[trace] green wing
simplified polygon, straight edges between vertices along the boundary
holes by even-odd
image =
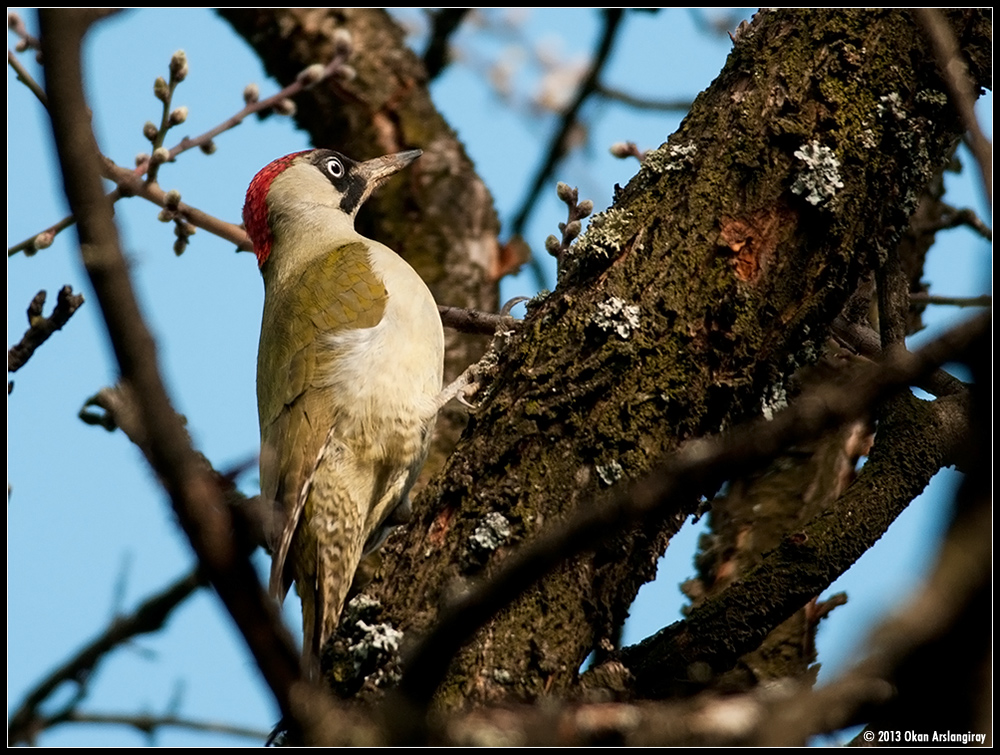
[[[305,267],[279,288],[267,288],[258,357],[257,388],[261,435],[261,496],[278,504],[284,515],[280,536],[272,545],[271,593],[282,600],[293,579],[315,573],[315,565],[302,564],[297,567],[299,574],[289,573],[284,565],[306,503],[302,488],[311,475],[328,434],[337,421],[334,397],[322,387],[330,366],[337,357],[325,336],[351,329],[375,327],[381,320],[387,303],[387,290],[372,272],[365,243],[355,242],[339,247]]]

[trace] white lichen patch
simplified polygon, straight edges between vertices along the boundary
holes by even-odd
[[[773,419],[775,413],[788,406],[788,397],[784,386],[778,385],[773,385],[766,391],[766,395],[762,399],[761,413],[765,419],[769,421]]]
[[[490,553],[494,551],[510,538],[511,532],[509,521],[501,514],[497,512],[490,512],[479,522],[469,539],[470,547],[475,551],[482,553]]]
[[[352,646],[352,652],[362,653],[367,657],[368,653],[374,650],[387,653],[397,653],[404,634],[387,623],[368,624],[363,621],[358,621],[357,626],[364,636],[363,640]]]
[[[584,235],[574,247],[578,254],[599,256],[605,258],[612,258],[620,254],[622,241],[630,236],[633,223],[633,212],[615,208],[611,208],[593,216]]]
[[[598,303],[593,319],[596,326],[605,332],[613,333],[623,340],[627,340],[634,330],[638,329],[640,323],[639,316],[640,310],[639,306],[626,304],[624,300],[617,297],[613,297]]]
[[[613,459],[606,464],[600,464],[596,465],[595,469],[600,479],[605,486],[610,486],[619,480],[624,476],[624,470],[620,463]]]
[[[643,168],[658,173],[673,171],[680,171],[693,165],[693,159],[697,151],[697,146],[693,144],[675,145],[668,144],[658,149],[650,151],[646,156],[643,162]]]
[[[820,144],[816,140],[804,145],[794,152],[794,156],[803,164],[791,187],[792,192],[804,197],[809,203],[818,206],[825,204],[834,197],[844,185],[839,172],[840,163],[835,154],[830,148]]]
[[[347,603],[345,610],[345,618],[356,621],[365,616],[374,616],[377,611],[381,608],[381,603],[377,600],[364,593],[359,593]]]
[[[919,103],[932,105],[939,108],[944,108],[948,103],[948,98],[945,93],[934,89],[925,89],[918,92],[915,99]]]
[[[896,120],[901,121],[906,120],[906,113],[904,109],[901,96],[896,92],[880,97],[878,106],[879,114],[883,116],[887,114],[892,115]]]

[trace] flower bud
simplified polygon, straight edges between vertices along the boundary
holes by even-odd
[[[151,121],[147,121],[143,127],[143,134],[150,142],[154,142],[158,136],[159,133],[157,127]]]

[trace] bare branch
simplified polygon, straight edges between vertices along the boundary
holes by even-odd
[[[47,98],[42,88],[21,63],[19,59],[8,49],[8,64],[13,68],[17,75],[18,80],[25,84],[32,93],[36,96],[43,106],[48,107],[48,103]]]
[[[246,97],[247,103],[240,111],[210,130],[196,137],[184,137],[177,145],[161,154],[155,164],[152,157],[146,157],[132,170],[119,167],[109,159],[102,156],[104,176],[118,184],[118,188],[108,195],[112,203],[125,196],[140,196],[163,208],[168,208],[167,193],[155,183],[156,171],[160,164],[174,161],[180,154],[195,148],[210,149],[214,138],[240,124],[250,115],[273,111],[301,92],[332,76],[343,77],[351,75],[351,68],[345,64],[351,52],[350,43],[345,41],[329,63],[315,71],[307,69],[293,82],[270,97],[260,100],[255,97]],[[240,250],[248,251],[252,248],[241,227],[216,218],[189,205],[180,203],[175,211],[194,225],[235,243]],[[27,254],[49,245],[58,233],[73,224],[75,218],[71,215],[28,239],[8,248],[8,258],[21,250]],[[161,143],[168,129],[170,118],[170,98],[164,99],[164,113],[154,146]],[[149,179],[142,179],[149,172]]]
[[[438,310],[444,325],[460,332],[474,334],[493,335],[499,326],[508,329],[516,329],[521,322],[512,317],[499,314],[488,313],[475,310],[439,305]]]
[[[943,230],[963,226],[970,228],[976,233],[988,241],[992,242],[992,230],[972,209],[968,208],[957,209],[944,204],[945,212],[937,228]]]
[[[855,353],[870,360],[876,361],[884,357],[878,334],[872,329],[848,322],[839,316],[833,321],[832,330],[835,339]],[[938,369],[915,383],[919,387],[938,397],[960,393],[967,389],[966,384],[945,371]]]
[[[467,8],[442,8],[428,13],[431,20],[431,27],[430,38],[423,56],[423,62],[430,80],[435,79],[443,70],[449,62],[449,45],[450,39],[471,9]]]
[[[175,511],[205,572],[240,629],[283,713],[297,723],[293,700],[295,689],[303,684],[296,651],[272,602],[265,595],[248,555],[250,551],[225,504],[215,481],[205,472],[168,397],[158,370],[155,346],[137,304],[108,203],[102,191],[100,157],[86,112],[80,57],[81,40],[90,22],[87,13],[69,10],[41,10],[43,48],[50,71],[60,72],[47,78],[47,90],[52,106],[52,124],[70,206],[77,218],[83,260],[102,309],[123,378],[143,397],[140,414],[149,438],[149,460],[170,495]]]
[[[19,53],[31,49],[35,49],[40,57],[41,52],[41,45],[37,38],[30,34],[23,20],[18,13],[8,12],[8,28],[21,39],[16,48]]]
[[[27,310],[28,320],[30,326],[19,343],[8,350],[8,372],[13,372],[19,369],[28,361],[36,349],[54,333],[62,328],[84,301],[83,294],[73,294],[71,287],[67,285],[61,288],[58,294],[56,305],[50,317],[43,317],[42,311],[46,298],[46,291],[41,291],[34,297]]]
[[[899,351],[880,364],[861,368],[856,380],[844,387],[824,386],[805,394],[769,422],[757,421],[720,437],[689,442],[666,464],[626,494],[619,494],[607,507],[582,507],[568,524],[540,537],[502,563],[492,579],[482,588],[471,590],[443,612],[439,623],[417,648],[406,668],[400,689],[411,709],[422,710],[441,680],[456,649],[503,606],[569,556],[588,549],[639,520],[653,515],[666,500],[683,495],[696,495],[771,458],[781,448],[853,418],[898,386],[909,384],[965,350],[978,337],[988,330],[989,318],[979,317],[957,328],[913,354]],[[399,716],[400,727],[411,724],[420,717]],[[411,733],[397,730],[401,741],[407,741]]]
[[[57,723],[82,723],[121,725],[134,728],[152,738],[160,728],[177,728],[192,731],[216,733],[251,739],[262,742],[268,738],[268,732],[221,722],[194,720],[173,715],[139,714],[106,714],[71,711]]]
[[[938,10],[931,8],[919,8],[914,11],[931,43],[939,67],[944,77],[953,104],[960,116],[970,139],[970,147],[978,163],[988,204],[992,204],[992,146],[980,128],[974,109],[976,97],[967,64],[960,50],[953,31],[944,15]]]
[[[604,26],[601,38],[587,74],[583,79],[573,100],[563,113],[559,127],[551,139],[544,158],[515,216],[511,226],[512,235],[522,235],[541,191],[567,150],[567,138],[577,122],[577,116],[584,102],[595,92],[600,75],[613,47],[624,13],[622,9],[608,9],[604,12]],[[531,263],[540,287],[544,287],[544,275],[537,260],[533,259]]]
[[[963,307],[992,307],[992,295],[985,295],[973,297],[955,297],[935,295],[922,292],[910,293],[910,300],[913,304],[944,305]]]
[[[168,193],[157,184],[144,181],[141,176],[134,171],[117,166],[109,159],[101,157],[102,175],[118,184],[121,194],[137,195],[163,208],[168,208]],[[248,251],[253,247],[242,227],[217,218],[180,201],[173,209],[192,224],[233,243],[241,250]]]
[[[685,112],[689,110],[694,98],[663,100],[642,97],[599,83],[595,86],[595,93],[607,99],[641,110],[666,111],[674,111]]]
[[[7,732],[11,743],[31,743],[39,732],[66,719],[73,707],[56,714],[45,714],[40,710],[44,702],[65,682],[72,682],[82,689],[91,674],[109,653],[135,637],[160,630],[173,610],[196,590],[207,583],[204,577],[196,570],[181,578],[158,593],[149,597],[129,615],[115,617],[106,629],[29,691],[10,719]]]

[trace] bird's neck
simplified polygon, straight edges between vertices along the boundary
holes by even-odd
[[[282,285],[293,276],[297,275],[303,268],[330,254],[333,249],[351,242],[368,241],[355,230],[353,217],[337,209],[318,204],[309,204],[293,208],[294,212],[283,212],[272,216],[272,230],[274,238],[271,254],[262,270],[266,286]]]

